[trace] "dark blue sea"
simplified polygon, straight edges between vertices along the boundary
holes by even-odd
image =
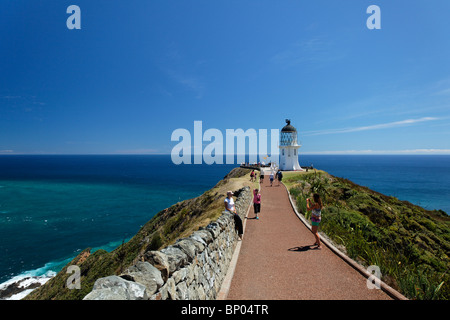
[[[28,276],[52,276],[82,250],[87,248],[112,250],[131,237],[158,212],[181,200],[196,197],[212,187],[237,165],[174,165],[168,155],[0,155],[0,284]],[[343,177],[382,193],[406,200],[430,210],[441,209],[450,214],[450,156],[362,155],[300,155],[299,161],[302,166],[313,165],[336,176]]]

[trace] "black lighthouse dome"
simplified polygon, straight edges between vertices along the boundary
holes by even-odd
[[[297,130],[291,125],[290,124],[290,120],[288,119],[286,119],[286,123],[287,123],[281,130],[281,132],[297,132]]]
[[[290,120],[286,118],[286,125],[281,129],[280,140],[280,146],[296,146],[297,144],[297,130],[291,125],[290,124]]]

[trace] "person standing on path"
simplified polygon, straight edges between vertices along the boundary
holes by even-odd
[[[253,202],[255,217],[255,219],[259,220],[258,213],[260,212],[261,204],[261,194],[260,194],[258,189],[254,189],[254,195]]]
[[[280,186],[280,183],[282,180],[283,175],[281,170],[280,169],[277,173],[278,186],[279,184]]]
[[[237,230],[240,241],[241,240],[243,239],[243,225],[242,220],[239,216],[236,211],[235,204],[233,198],[233,192],[228,190],[227,195],[227,196],[224,201],[225,210],[226,210],[232,213],[235,224],[235,230]]]
[[[255,174],[254,170],[252,170],[250,176],[250,181],[253,182],[254,180]]]
[[[313,197],[314,202],[312,205],[310,198],[306,198],[307,204],[307,211],[311,211],[311,215],[312,233],[314,234],[316,241],[314,244],[315,246],[316,244],[318,249],[321,249],[321,245],[320,238],[318,232],[318,228],[321,221],[321,211],[323,207],[323,205],[319,194],[315,193],[314,192]]]

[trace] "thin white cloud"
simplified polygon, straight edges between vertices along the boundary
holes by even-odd
[[[201,99],[203,97],[205,89],[205,85],[204,84],[199,78],[195,76],[185,75],[179,73],[172,70],[168,70],[167,73],[171,79],[172,79],[183,86],[185,88],[196,93],[196,97],[197,99]]]
[[[323,38],[324,37],[316,37],[290,44],[286,49],[278,52],[270,58],[270,62],[279,65],[286,67],[290,67],[298,65],[302,63],[316,63],[320,64],[332,62],[345,58],[345,54],[336,50],[334,42]]]
[[[393,128],[407,125],[411,125],[417,123],[437,120],[440,118],[430,117],[424,117],[417,119],[408,119],[400,121],[374,125],[340,129],[323,130],[315,131],[308,131],[303,133],[303,136],[323,135],[326,134],[336,134],[356,132],[371,130],[376,130]]]
[[[450,95],[450,77],[447,77],[433,83],[429,85],[429,89],[428,90],[431,95],[440,96],[446,96]]]
[[[446,88],[448,89],[444,89],[439,91],[434,94],[436,95],[450,95],[450,88]]]
[[[6,95],[1,96],[2,99],[12,100],[15,99],[22,99],[22,96]]]

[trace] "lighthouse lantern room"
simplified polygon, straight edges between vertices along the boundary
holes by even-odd
[[[298,159],[298,150],[300,147],[297,140],[297,130],[290,124],[290,120],[286,118],[286,125],[281,129],[280,140],[279,149],[280,147],[280,156],[279,169],[283,171],[303,171],[299,164]]]

